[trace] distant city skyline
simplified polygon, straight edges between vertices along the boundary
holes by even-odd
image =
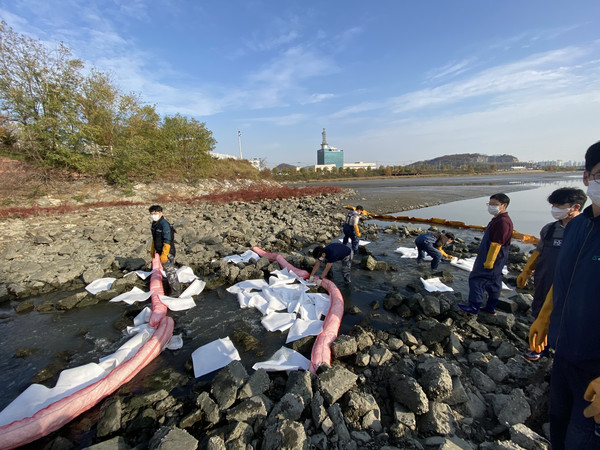
[[[235,155],[266,160],[268,168],[283,163],[302,165],[314,164],[320,131],[327,128],[329,144],[343,150],[346,161],[370,160],[380,165],[406,165],[413,162],[456,153],[511,154],[521,161],[581,160],[588,146],[600,139],[600,42],[595,21],[600,15],[600,1],[580,0],[576,5],[559,0],[487,2],[446,1],[406,2],[383,0],[375,5],[356,0],[323,2],[282,2],[271,0],[216,2],[113,1],[100,4],[78,0],[16,1],[0,0],[0,17],[15,30],[55,47],[61,41],[90,67],[109,73],[122,93],[137,92],[162,115],[181,114],[205,123],[217,141],[215,152]]]

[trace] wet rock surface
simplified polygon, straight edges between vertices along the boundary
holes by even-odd
[[[169,378],[162,372],[154,384],[148,382],[136,389],[121,389],[66,427],[37,442],[33,446],[88,448],[325,449],[465,448],[550,448],[545,436],[550,358],[533,363],[523,359],[530,317],[531,296],[526,292],[504,292],[497,316],[467,316],[455,306],[467,296],[466,272],[444,267],[439,272],[392,256],[394,245],[407,245],[429,226],[391,224],[387,226],[365,225],[364,236],[388,249],[382,252],[377,246],[362,248],[354,260],[352,294],[368,285],[370,310],[347,303],[346,310],[359,309],[355,317],[349,315],[337,340],[332,345],[332,365],[320,367],[316,376],[305,372],[279,373],[248,370],[236,361],[208,379],[194,379],[192,370]],[[92,307],[141,282],[123,277],[124,272],[149,266],[149,224],[146,206],[92,210],[78,215],[10,221],[11,238],[0,250],[10,269],[0,274],[5,299],[22,315],[34,309],[56,314],[74,308]],[[281,253],[293,264],[306,270],[314,263],[308,250],[314,243],[327,243],[338,237],[345,212],[342,206],[354,199],[345,195],[216,206],[165,205],[165,216],[176,226],[177,263],[188,265],[214,290],[248,279],[265,277],[278,266],[264,259],[236,265],[223,263],[222,256],[243,252],[253,245]],[[120,281],[99,299],[80,291],[87,279],[113,275]],[[464,233],[446,251],[468,258],[477,247],[476,233]],[[70,286],[74,292],[48,305],[30,302],[31,295]],[[431,293],[425,291],[418,278],[437,276],[455,288],[455,292]],[[513,245],[507,281],[513,283],[526,259],[519,248]],[[231,332],[236,345],[253,349],[260,345],[249,332]],[[309,358],[313,339],[295,345]],[[60,359],[39,377],[49,377],[60,364]],[[75,425],[86,423],[87,433],[73,433]],[[24,349],[18,356],[25,359],[30,350]],[[48,263],[59,269],[46,272]]]

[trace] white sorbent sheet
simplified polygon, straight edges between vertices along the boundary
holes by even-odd
[[[259,362],[253,365],[253,369],[256,370],[263,369],[267,371],[280,371],[303,370],[308,370],[310,363],[310,361],[299,353],[286,347],[282,347],[268,360],[263,362]]]
[[[223,258],[226,262],[231,262],[236,264],[240,262],[246,263],[250,261],[252,259],[256,261],[258,261],[260,258],[258,254],[251,250],[248,250],[241,255],[233,255],[227,256]]]
[[[99,292],[109,290],[116,278],[107,277],[109,278],[102,278],[95,280],[89,284],[84,288],[93,295],[95,295]]]
[[[414,259],[418,258],[418,250],[415,246],[414,248],[408,247],[399,247],[393,252],[398,253],[402,254],[401,258],[407,258]],[[427,254],[424,258],[425,261],[431,261],[432,257],[428,255]]]
[[[112,302],[124,302],[130,305],[136,302],[142,302],[147,300],[151,297],[152,293],[151,291],[147,292],[142,291],[139,287],[133,287],[131,291],[118,295],[109,301]]]
[[[286,344],[297,340],[303,337],[310,335],[317,335],[321,333],[323,329],[323,321],[319,320],[304,320],[300,318],[295,320],[292,326],[289,330],[288,335],[286,340]]]
[[[196,378],[224,367],[233,361],[241,359],[238,352],[229,337],[217,340],[197,348],[192,354],[192,358],[194,370],[194,375]]]
[[[439,278],[431,278],[426,280],[422,278],[419,278],[423,284],[425,289],[429,292],[451,292],[454,290],[448,286],[441,282]]]
[[[196,305],[192,297],[184,297],[174,298],[166,296],[160,295],[159,294],[159,298],[162,303],[166,305],[169,310],[174,311],[181,311],[190,309],[196,306]]]

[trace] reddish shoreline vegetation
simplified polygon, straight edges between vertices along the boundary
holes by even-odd
[[[222,204],[234,202],[248,202],[289,198],[310,197],[333,194],[343,192],[343,188],[332,186],[310,186],[300,187],[278,186],[260,183],[246,188],[233,190],[219,190],[205,195],[188,198],[184,198],[165,194],[158,194],[153,203],[183,203],[189,205],[200,203],[209,203]],[[142,205],[147,202],[131,201],[117,201],[105,202],[101,201],[79,205],[67,203],[55,206],[44,207],[40,206],[0,208],[0,220],[5,219],[26,218],[39,216],[60,215],[87,210],[93,208],[132,206]]]

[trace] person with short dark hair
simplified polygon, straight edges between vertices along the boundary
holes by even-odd
[[[343,244],[346,245],[350,240],[352,250],[355,254],[358,251],[359,241],[361,234],[358,226],[362,212],[365,211],[361,205],[357,205],[354,210],[352,210],[347,214],[343,228],[344,237],[343,240]]]
[[[548,198],[548,202],[552,205],[551,214],[556,220],[547,224],[541,229],[539,242],[527,262],[523,270],[517,279],[517,288],[524,288],[533,273],[535,290],[531,307],[532,315],[537,318],[552,284],[557,259],[562,243],[565,228],[569,222],[581,212],[583,206],[587,200],[587,196],[583,190],[574,188],[564,187],[552,192]],[[541,359],[542,353],[531,351],[526,353],[524,357],[532,362]]]
[[[458,307],[469,314],[476,315],[480,310],[492,315],[496,315],[495,308],[498,302],[502,287],[502,270],[508,259],[510,245],[513,229],[513,224],[506,210],[510,202],[509,197],[503,193],[498,193],[491,196],[487,205],[489,213],[494,216],[486,228],[479,247],[473,269],[469,276],[469,291],[468,304],[458,304]],[[485,308],[481,308],[484,295],[487,291],[488,296]]]
[[[178,279],[174,263],[175,254],[176,254],[174,238],[174,229],[168,221],[163,217],[163,208],[159,205],[153,205],[149,207],[150,217],[152,221],[151,229],[152,241],[150,253],[152,260],[157,252],[160,256],[160,261],[166,275],[171,291],[170,295],[173,297],[179,297],[181,290],[180,283]]]
[[[436,270],[443,257],[451,260],[451,256],[443,250],[443,246],[453,242],[455,236],[450,232],[441,232],[434,231],[430,232],[427,232],[417,237],[415,241],[418,252],[417,263],[422,263],[426,255],[432,256],[431,267],[432,270]]]
[[[340,261],[342,265],[342,274],[345,282],[350,284],[351,280],[350,275],[353,254],[352,249],[343,244],[337,243],[332,243],[324,247],[318,246],[313,249],[312,253],[316,261],[309,278],[310,282],[315,281],[320,285],[320,279],[316,275],[322,262],[326,265],[321,274],[321,279],[325,278],[331,270],[333,263]]]

